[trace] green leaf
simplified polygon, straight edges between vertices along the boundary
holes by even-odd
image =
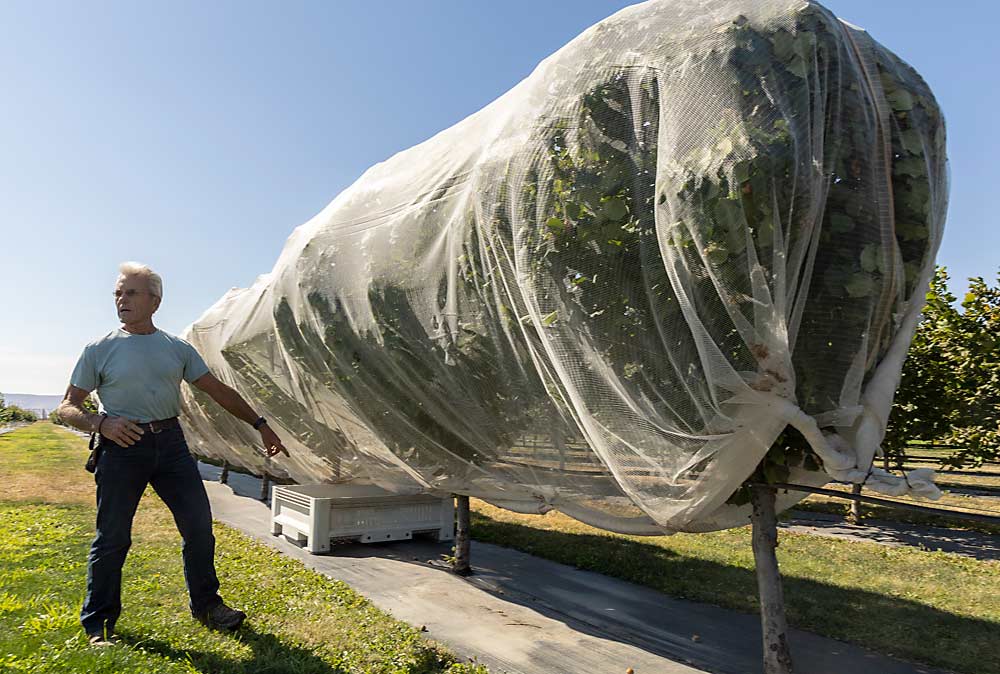
[[[717,225],[731,232],[738,231],[742,233],[743,225],[742,209],[738,200],[730,199],[721,199],[716,202],[714,210],[715,220]]]
[[[794,39],[790,33],[784,30],[780,30],[771,35],[775,56],[782,61],[787,63],[795,56]]]
[[[919,131],[915,129],[907,129],[900,134],[900,139],[903,149],[913,155],[923,155],[923,144],[922,137]]]
[[[930,194],[928,182],[924,180],[916,180],[911,182],[909,189],[904,190],[898,195],[899,201],[903,206],[919,216],[925,216],[928,214],[930,205]]]
[[[790,472],[787,466],[766,463],[763,469],[765,480],[770,484],[787,482]]]
[[[904,89],[900,88],[888,93],[886,97],[893,110],[898,111],[907,111],[912,110],[914,102],[910,93]]]
[[[600,201],[602,195],[600,191],[592,187],[585,187],[577,190],[576,194],[579,200],[593,211],[597,212]]]
[[[921,157],[906,157],[893,163],[893,173],[896,175],[904,175],[916,178],[924,178],[927,174],[927,169],[926,162]]]
[[[921,224],[903,221],[897,221],[896,226],[897,232],[904,241],[920,241],[925,240],[929,237],[929,232],[926,226]]]
[[[729,256],[729,251],[722,245],[711,241],[706,247],[704,251],[705,255],[712,264],[719,265],[725,262]]]
[[[870,243],[865,246],[860,257],[862,269],[866,272],[874,272],[878,268],[879,256],[879,244]]]
[[[733,168],[733,177],[735,182],[741,184],[745,182],[749,179],[752,165],[750,161],[742,161],[736,163]]]
[[[720,183],[712,179],[707,179],[702,182],[701,188],[703,192],[705,201],[711,201],[716,199],[719,195],[721,191]]]
[[[807,77],[808,71],[807,63],[799,56],[797,54],[787,66],[787,69],[793,74],[804,79]]]
[[[855,226],[854,220],[842,213],[833,213],[830,217],[831,232],[835,234],[841,234],[849,232],[853,230]]]
[[[627,214],[627,208],[623,200],[618,198],[612,198],[605,202],[603,206],[603,214],[610,220],[622,220]]]
[[[558,311],[554,311],[541,318],[541,321],[544,326],[549,326],[553,324],[558,318]]]
[[[565,224],[563,220],[557,217],[551,217],[546,221],[546,225],[550,228],[555,230],[562,231],[565,229]]]
[[[865,273],[855,273],[850,278],[845,286],[848,295],[855,298],[866,297],[870,295],[874,289],[874,282],[871,276]]]

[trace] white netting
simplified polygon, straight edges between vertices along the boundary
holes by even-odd
[[[293,455],[268,463],[250,449],[256,433],[193,390],[185,390],[185,413],[195,453],[303,482],[365,480],[398,491],[428,489],[473,495],[522,512],[557,509],[603,528],[636,533],[720,528],[745,523],[748,509],[728,502],[789,424],[808,440],[770,454],[798,481],[816,485],[835,477],[901,493],[909,487],[902,479],[871,471],[942,233],[947,192],[943,118],[920,75],[859,29],[844,23],[816,3],[782,0],[656,0],[631,7],[591,28],[541,64],[531,76],[483,110],[427,141],[375,166],[290,237],[272,272],[221,299],[185,333],[218,375],[270,418]],[[908,480],[916,493],[933,496],[937,491],[924,473]],[[799,498],[780,495],[779,508]]]

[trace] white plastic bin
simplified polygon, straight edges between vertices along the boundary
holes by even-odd
[[[423,494],[411,495],[397,495],[372,485],[315,484],[306,485],[274,486],[272,494],[272,535],[281,535],[305,547],[311,553],[329,552],[332,540],[354,540],[366,543],[411,539],[414,533],[433,533],[439,541],[452,540],[454,536],[454,499]]]

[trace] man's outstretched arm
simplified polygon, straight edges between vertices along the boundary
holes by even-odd
[[[249,424],[253,424],[257,420],[259,415],[253,410],[240,394],[210,373],[206,373],[192,383],[206,393],[229,413]],[[290,455],[274,431],[265,423],[259,430],[263,444],[268,456],[274,456],[280,452]]]

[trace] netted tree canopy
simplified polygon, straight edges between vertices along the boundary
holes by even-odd
[[[301,482],[363,481],[399,491],[426,490],[470,494],[511,509],[538,513],[553,508],[603,528],[637,533],[722,528],[748,521],[734,494],[765,457],[800,482],[855,481],[889,492],[936,493],[924,473],[907,482],[871,469],[930,276],[947,208],[945,137],[942,114],[921,76],[862,30],[843,22],[816,3],[797,0],[654,0],[622,11],[588,30],[540,64],[528,78],[484,109],[431,139],[374,167],[290,237],[273,270],[247,289],[230,291],[185,332],[217,374],[263,412],[287,442],[292,457],[267,462],[251,448],[257,434],[193,389],[185,391],[185,413],[195,453]],[[775,442],[788,426],[807,442]],[[779,508],[799,497],[779,496]]]

